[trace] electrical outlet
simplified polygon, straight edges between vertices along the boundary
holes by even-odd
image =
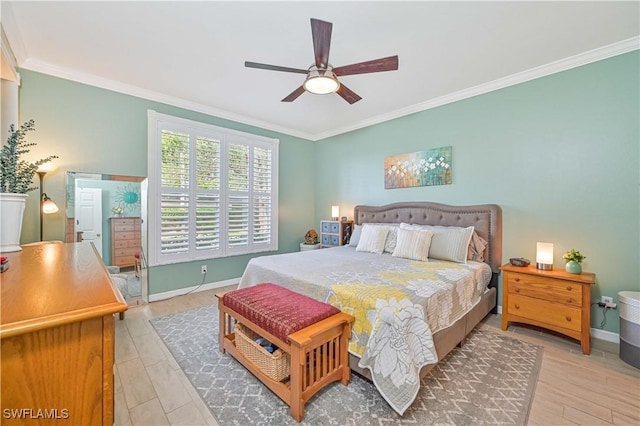
[[[601,296],[601,303],[605,305],[609,304],[613,304],[613,298],[611,297],[605,296]]]
[[[202,265],[201,268],[201,272],[202,274],[206,274],[207,272],[207,265]]]

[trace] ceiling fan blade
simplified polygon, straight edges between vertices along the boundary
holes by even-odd
[[[344,84],[340,83],[340,86],[336,92],[339,95],[346,101],[350,104],[355,104],[353,103],[357,102],[362,99],[361,97],[354,92],[347,88]]]
[[[315,58],[315,63],[318,68],[325,69],[328,65],[328,60],[331,41],[332,23],[312,18],[311,19],[312,34]]]
[[[354,64],[334,68],[333,71],[337,76],[343,76],[359,74],[381,72],[385,71],[398,70],[398,55],[388,57]]]
[[[305,90],[303,86],[301,86],[295,90],[281,101],[282,102],[291,102],[298,98],[301,94],[305,92]]]
[[[245,67],[263,69],[267,70],[287,72],[304,74],[308,74],[308,70],[299,69],[273,65],[245,61]]]

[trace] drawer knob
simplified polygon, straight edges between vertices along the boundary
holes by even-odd
[[[520,289],[519,288],[515,288],[514,291],[515,293],[519,293],[520,291]]]
[[[571,291],[572,289],[572,288],[569,284],[566,288],[567,291]]]
[[[566,316],[566,319],[569,323],[571,321],[571,317],[570,316]]]
[[[520,308],[519,304],[515,304],[515,308],[518,309]]]
[[[514,281],[516,282],[520,282],[520,278],[515,278]]]
[[[567,301],[567,303],[571,303],[572,302],[572,298],[568,298]]]

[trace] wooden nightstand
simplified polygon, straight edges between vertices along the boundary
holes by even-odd
[[[506,330],[510,321],[530,324],[549,329],[566,335],[580,341],[583,353],[590,354],[590,325],[591,285],[595,284],[596,274],[585,272],[578,274],[569,274],[563,270],[541,271],[532,266],[524,267],[518,267],[507,264],[500,267],[503,272],[502,309],[502,329]]]

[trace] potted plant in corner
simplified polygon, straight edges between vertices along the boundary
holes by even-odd
[[[319,249],[321,245],[318,241],[318,236],[317,232],[313,229],[309,229],[306,233],[304,239],[306,240],[302,243],[300,243],[300,251],[304,251],[308,250]]]
[[[53,155],[32,163],[21,157],[31,151],[29,148],[37,144],[26,142],[26,133],[35,129],[34,121],[30,120],[22,125],[16,130],[14,125],[10,125],[10,135],[5,146],[0,150],[0,217],[2,218],[0,226],[0,252],[9,252],[21,250],[20,243],[20,237],[23,215],[28,192],[37,188],[32,185],[34,176],[39,166],[59,157]]]

